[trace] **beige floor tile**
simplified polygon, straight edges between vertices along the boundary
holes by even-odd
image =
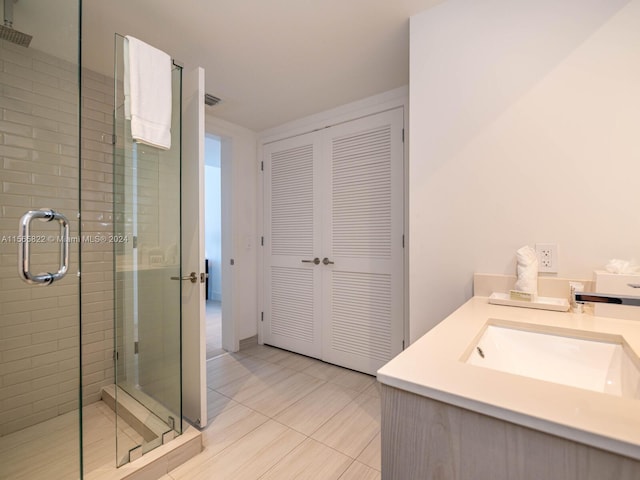
[[[381,383],[376,380],[372,385],[366,388],[363,392],[364,393],[368,395],[380,398],[380,387]]]
[[[341,375],[345,369],[337,366],[320,361],[317,361],[303,370],[303,373],[310,375],[323,380],[328,381]]]
[[[273,359],[269,359],[272,363],[276,363],[285,367],[293,369],[299,371],[303,371],[307,368],[321,361],[320,360],[309,357],[302,355],[290,353],[290,354],[283,356],[279,356]]]
[[[203,432],[203,439],[204,451],[200,455],[206,457],[212,457],[231,445],[238,440],[265,423],[269,418],[242,405],[236,404],[218,415],[210,419],[207,427]]]
[[[63,480],[67,478],[78,478],[80,465],[79,460],[78,434],[71,434],[66,437],[59,435],[62,431],[57,431],[52,439],[51,435],[49,440],[54,440],[52,444],[34,449],[27,443],[21,445],[14,450],[5,451],[0,458],[0,478],[20,480]],[[114,451],[112,451],[112,458],[115,458]],[[43,435],[48,435],[43,431]]]
[[[324,383],[316,389],[279,413],[274,419],[308,436],[314,432],[349,403],[358,397],[360,394],[354,390],[349,389],[330,383]]]
[[[354,461],[347,470],[340,478],[340,480],[381,480],[381,473],[357,461]]]
[[[294,358],[297,358],[301,356],[293,352],[288,351],[280,348],[268,347],[272,350],[266,358],[264,359],[272,363],[276,363],[285,362]]]
[[[65,480],[79,477],[80,456],[79,447],[79,427],[78,411],[73,411],[0,438],[0,478],[9,478],[17,480]],[[97,470],[108,472],[112,478],[115,471],[116,457],[116,427],[115,414],[107,405],[100,401],[88,405],[83,408],[83,447],[85,472],[90,473]],[[125,421],[118,419],[118,438],[121,446],[133,446],[139,443],[142,439]]]
[[[238,404],[238,403],[231,399],[209,388],[207,391],[207,412],[209,423],[215,417],[219,414]]]
[[[216,389],[220,393],[236,401],[241,403],[254,397],[260,392],[281,381],[297,373],[293,370],[265,362],[264,367],[253,372],[252,375],[243,377],[233,381]]]
[[[352,461],[352,459],[312,439],[308,438],[280,461],[260,479],[263,480],[332,480],[340,478]]]
[[[250,376],[260,369],[264,367],[265,362],[252,357],[242,357],[230,354],[225,354],[207,361],[207,385],[209,388],[216,389],[233,381]]]
[[[341,368],[341,372],[336,376],[329,379],[330,382],[362,392],[363,392],[377,382],[376,378],[372,376],[351,370]]]
[[[357,458],[358,461],[376,470],[381,471],[381,436],[379,432],[371,441],[364,450]]]
[[[246,398],[243,397],[242,403],[267,416],[273,417],[289,406],[313,391],[319,387],[323,382],[316,378],[300,373],[293,373],[270,385],[258,392]]]
[[[213,457],[207,457],[202,454],[169,473],[176,480],[220,480],[224,479],[241,480],[254,480],[258,479],[301,443],[306,437],[274,421],[269,420],[240,439]]]
[[[380,431],[380,400],[366,395],[360,395],[357,399],[350,403],[316,431],[311,437],[355,459],[362,453],[365,448]]]
[[[277,357],[283,350],[273,347],[265,345],[256,345],[242,351],[245,354],[257,358],[264,360],[269,360],[273,357],[280,358],[282,357]]]

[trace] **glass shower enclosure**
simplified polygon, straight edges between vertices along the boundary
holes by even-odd
[[[117,468],[181,433],[180,306],[181,282],[170,278],[180,278],[180,68],[173,69],[174,107],[172,150],[160,152],[131,142],[121,110],[121,71],[97,72],[82,67],[80,41],[82,1],[74,0],[38,1],[34,0],[5,1],[5,24],[0,33],[0,479],[50,480],[88,478],[99,475],[118,479]]]

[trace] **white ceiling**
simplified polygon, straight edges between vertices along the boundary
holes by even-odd
[[[222,103],[206,111],[218,117],[257,131],[407,84],[409,77],[409,17],[443,0],[83,0],[83,62],[85,67],[105,73],[112,72],[114,32],[135,36],[163,50],[189,67],[202,66],[206,72],[206,91],[223,99]]]

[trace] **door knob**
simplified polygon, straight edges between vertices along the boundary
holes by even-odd
[[[317,257],[312,260],[301,260],[302,263],[313,263],[314,265],[318,265],[320,263],[320,259]]]
[[[334,264],[334,262],[329,260],[326,256],[322,261],[323,264],[325,265]]]
[[[198,281],[198,277],[196,273],[197,272],[191,272],[190,275],[186,276],[178,277],[180,276],[174,276],[170,277],[172,281],[173,280],[188,280],[192,282],[190,283],[195,283]]]

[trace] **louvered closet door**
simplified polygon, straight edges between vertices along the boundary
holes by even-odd
[[[266,145],[264,153],[265,197],[265,306],[263,330],[264,343],[319,358],[321,354],[321,265],[312,264],[313,259],[320,255],[320,224],[319,193],[316,186],[319,164],[317,160],[319,143],[317,134],[308,134]]]
[[[372,374],[402,350],[403,330],[403,138],[403,109],[396,109],[340,125],[324,131],[325,135],[322,147],[328,157],[325,174],[327,186],[323,202],[324,210],[323,255],[335,263],[323,267],[323,304],[325,309],[323,324],[323,360]]]

